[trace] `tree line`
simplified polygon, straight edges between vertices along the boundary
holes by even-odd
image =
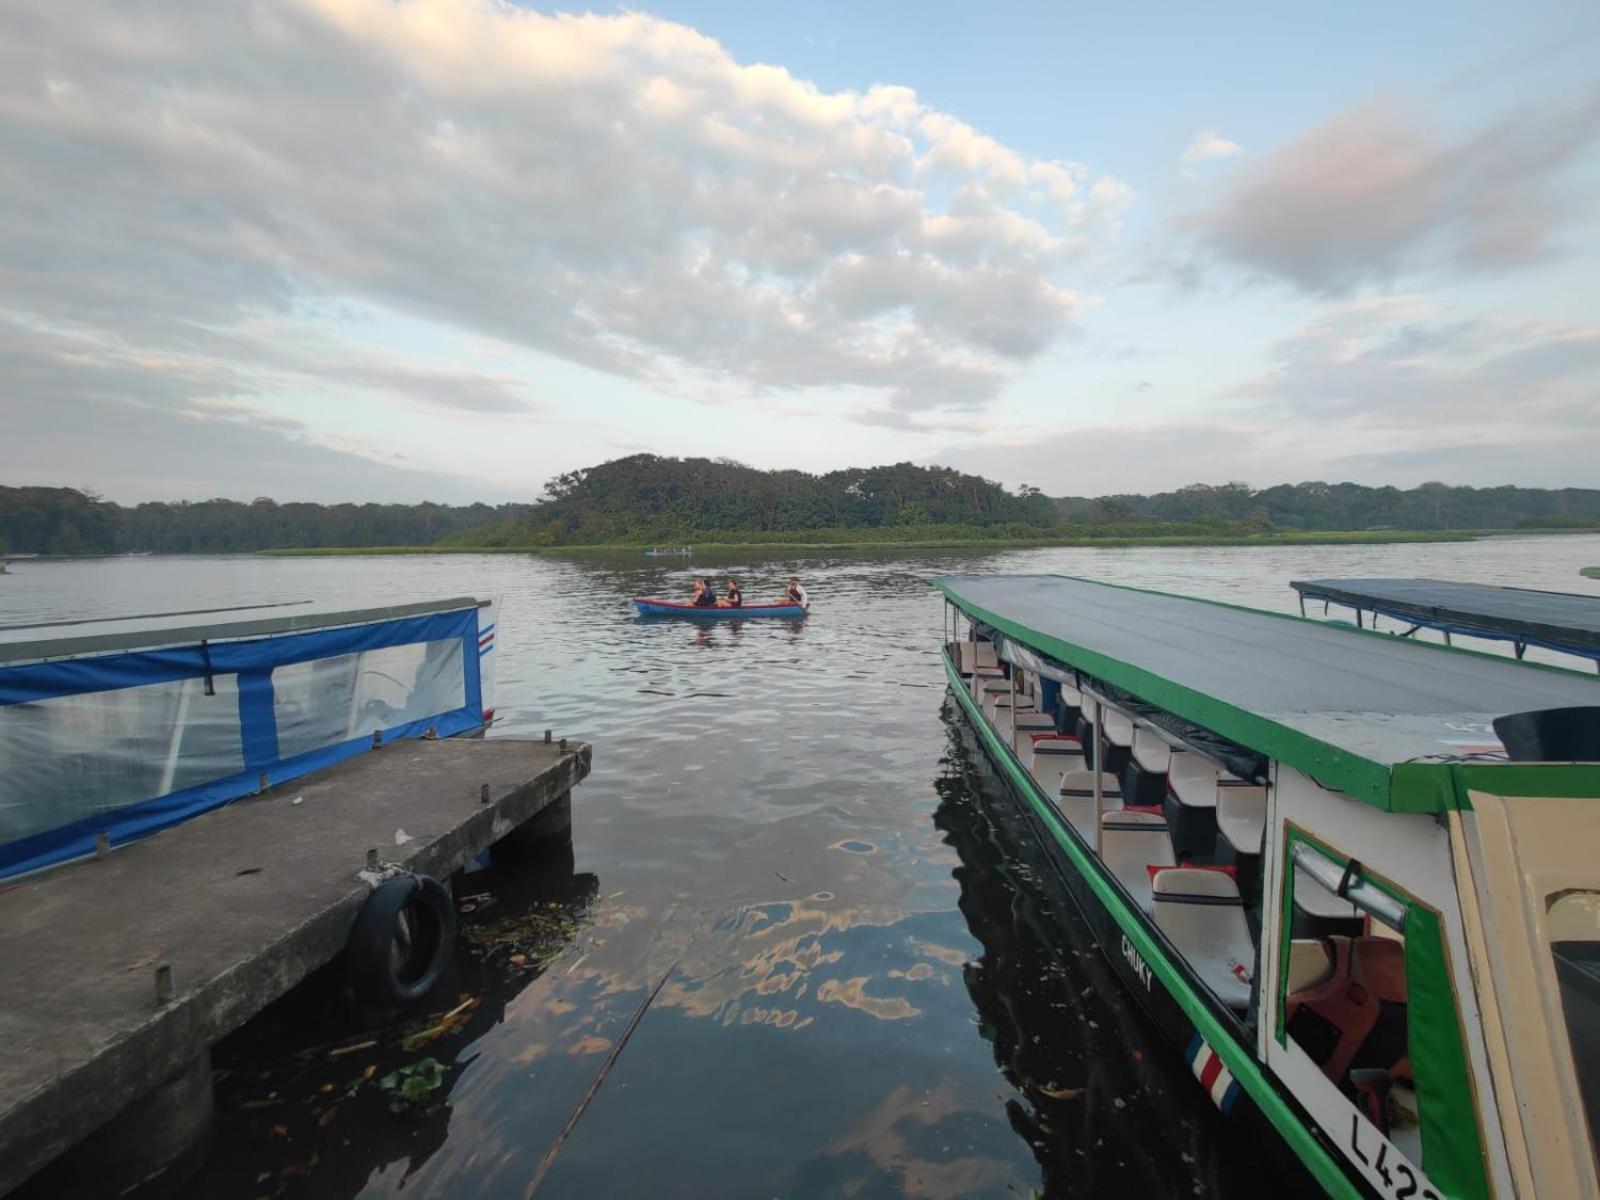
[[[906,463],[812,474],[795,470],[764,471],[726,459],[676,458],[638,454],[556,476],[539,503],[491,505],[278,503],[268,498],[120,505],[72,488],[0,487],[0,549],[14,553],[77,554],[228,552],[281,548],[401,546],[543,546],[802,539],[822,531],[861,530],[865,541],[1151,535],[1193,532],[1227,534],[1285,531],[1579,528],[1600,526],[1600,489],[1475,488],[1429,483],[1410,489],[1313,482],[1254,489],[1245,484],[1195,485],[1152,495],[1052,498],[1027,485],[1015,491],[975,475]]]
[[[354,504],[280,503],[263,497],[250,502],[219,499],[196,502],[155,502],[126,507],[72,488],[0,487],[0,550],[18,554],[85,555],[138,552],[175,553],[241,552],[275,548],[432,545],[449,535],[516,519],[532,509],[531,505]]]
[[[1056,502],[1062,519],[1070,523],[1139,523],[1143,522],[1230,523],[1284,530],[1324,531],[1343,530],[1473,530],[1527,528],[1585,528],[1600,524],[1600,489],[1571,488],[1551,489],[1504,486],[1478,488],[1431,482],[1409,489],[1343,483],[1305,482],[1252,490],[1247,484],[1193,485],[1154,495],[1118,495],[1095,498],[1063,498]]]

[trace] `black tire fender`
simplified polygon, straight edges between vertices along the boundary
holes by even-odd
[[[347,942],[346,953],[350,984],[357,1000],[370,1007],[387,1010],[407,1007],[422,998],[435,986],[450,960],[456,936],[456,910],[442,883],[428,876],[406,875],[384,881],[373,889],[356,917]]]

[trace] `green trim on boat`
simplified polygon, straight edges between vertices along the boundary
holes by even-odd
[[[1417,1097],[1423,1150],[1421,1166],[1442,1191],[1458,1200],[1487,1200],[1491,1193],[1471,1073],[1467,1065],[1460,1013],[1450,972],[1448,955],[1437,912],[1420,905],[1411,905],[1406,916],[1405,945],[1408,1016],[1407,1039]]]
[[[1471,811],[1470,791],[1476,790],[1503,796],[1547,797],[1564,796],[1600,799],[1600,765],[1580,763],[1518,763],[1469,762],[1461,763],[1398,763],[1393,770],[1389,806],[1392,811],[1436,813],[1450,810]]]
[[[1407,1047],[1417,1096],[1423,1151],[1420,1165],[1434,1184],[1456,1200],[1488,1200],[1490,1190],[1475,1091],[1466,1058],[1464,1029],[1438,913],[1381,875],[1362,869],[1359,879],[1406,906],[1404,945],[1408,1004]],[[1342,867],[1350,866],[1351,857],[1301,828],[1289,826],[1284,841],[1283,869],[1287,872],[1295,844],[1301,842]],[[1292,934],[1293,874],[1287,874],[1279,920],[1279,962],[1287,962]],[[1286,1047],[1287,971],[1279,973],[1273,1038]]]
[[[1345,1200],[1361,1200],[1362,1193],[1315,1132],[1302,1121],[1267,1076],[1262,1065],[1236,1039],[1176,967],[1117,889],[1104,876],[1100,864],[1081,848],[1026,771],[977,708],[947,652],[940,651],[948,681],[973,729],[989,748],[1000,768],[1047,828],[1138,953],[1295,1154],[1329,1194]]]

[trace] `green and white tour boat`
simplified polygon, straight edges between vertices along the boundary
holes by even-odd
[[[957,575],[933,581],[947,599],[943,660],[953,694],[1023,806],[1123,982],[1190,1065],[1207,1096],[1250,1137],[1278,1148],[1289,1172],[1337,1196],[1425,1200],[1600,1196],[1593,1124],[1600,1112],[1600,679],[1592,675],[1242,607],[1066,577]]]

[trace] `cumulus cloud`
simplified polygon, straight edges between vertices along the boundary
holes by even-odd
[[[1205,129],[1195,134],[1180,157],[1180,162],[1188,167],[1205,161],[1228,157],[1242,153],[1244,148],[1239,144],[1222,136],[1212,129]]]
[[[1185,226],[1217,255],[1257,272],[1282,278],[1310,292],[1341,295],[1367,283],[1389,281],[1412,268],[1442,265],[1465,271],[1494,271],[1527,265],[1555,252],[1561,231],[1576,213],[1561,192],[1562,175],[1600,136],[1599,96],[1569,110],[1519,110],[1468,138],[1453,141],[1438,136],[1396,105],[1373,102],[1337,116],[1260,159],[1209,210],[1190,217]]]
[[[0,55],[0,173],[10,182],[0,221],[0,290],[24,329],[71,329],[143,354],[198,355],[256,376],[243,396],[283,367],[270,343],[237,332],[266,319],[293,333],[319,305],[348,299],[669,388],[692,376],[754,392],[823,386],[872,388],[898,413],[981,407],[1061,333],[1076,309],[1070,267],[1113,235],[1130,191],[1073,163],[1026,157],[897,86],[828,93],[774,65],[743,64],[693,29],[643,15],[545,15],[483,0],[310,0],[111,6],[65,1],[9,8]],[[465,412],[514,415],[527,400],[508,380],[391,369],[320,352],[325,379]]]

